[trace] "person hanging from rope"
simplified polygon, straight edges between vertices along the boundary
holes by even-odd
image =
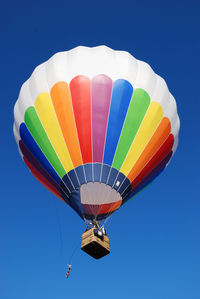
[[[73,265],[68,264],[68,270],[66,274],[66,278],[68,278],[69,277],[72,266]]]

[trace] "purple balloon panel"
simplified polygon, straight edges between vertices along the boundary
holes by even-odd
[[[108,76],[104,75],[96,75],[92,80],[92,134],[93,156],[93,162],[97,162],[101,163],[103,159],[104,146],[105,142],[106,133],[109,111],[111,98],[113,82]]]

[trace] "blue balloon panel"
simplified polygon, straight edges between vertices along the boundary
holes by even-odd
[[[104,156],[103,163],[110,165],[112,165],[112,163],[117,146],[118,142],[124,122],[131,99],[133,92],[133,88],[131,84],[127,81],[122,79],[119,79],[114,82],[112,95],[110,109],[108,122],[106,139],[105,143]]]

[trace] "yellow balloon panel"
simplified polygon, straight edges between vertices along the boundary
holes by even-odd
[[[68,151],[61,131],[55,112],[50,95],[47,93],[41,93],[37,98],[35,102],[35,108],[39,118],[53,147],[59,158],[66,172],[67,172],[74,168]]]
[[[122,166],[120,170],[123,173],[127,176],[133,166],[136,162],[139,157],[155,131],[163,117],[163,112],[162,108],[160,104],[156,102],[151,102],[151,103],[148,109],[139,129],[136,136],[135,137],[127,155]]]

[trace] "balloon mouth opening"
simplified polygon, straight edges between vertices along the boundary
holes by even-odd
[[[118,170],[108,165],[101,163],[89,163],[77,167],[66,174],[63,178],[60,184],[60,192],[64,200],[78,213],[80,217],[88,221],[97,220],[99,221],[107,218],[121,206],[126,195],[132,190],[131,183],[125,175]]]

